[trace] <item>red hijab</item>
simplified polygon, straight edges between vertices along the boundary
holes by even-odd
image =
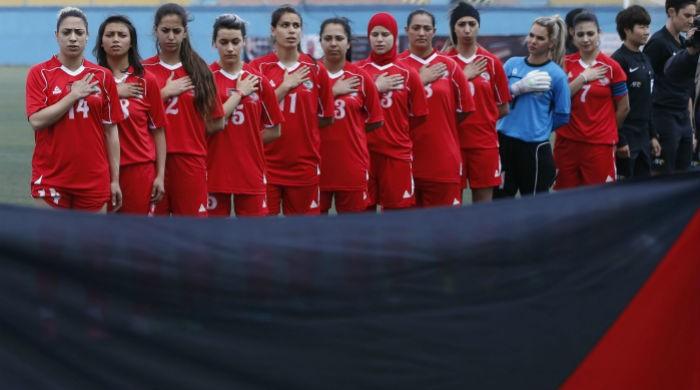
[[[398,29],[396,21],[392,15],[384,12],[375,14],[369,21],[367,29],[368,37],[375,26],[381,26],[385,28],[393,35],[394,39],[393,46],[390,50],[383,54],[377,54],[371,49],[369,59],[378,65],[382,66],[394,61],[398,55],[397,47],[398,41]]]

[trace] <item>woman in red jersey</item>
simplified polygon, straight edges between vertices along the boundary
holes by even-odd
[[[469,185],[474,203],[491,201],[494,189],[501,185],[501,167],[496,123],[498,119],[509,112],[510,95],[508,82],[501,61],[494,55],[479,45],[477,41],[480,25],[480,13],[471,5],[460,1],[450,12],[450,28],[451,38],[454,48],[447,53],[463,70],[468,80],[470,89],[476,105],[480,108],[459,124],[459,134],[461,151],[464,167],[464,186]]]
[[[84,54],[88,33],[88,23],[84,13],[76,8],[66,7],[59,12],[55,35],[59,46],[59,53],[47,61],[32,67],[27,77],[26,88],[26,113],[30,124],[35,132],[35,147],[32,164],[31,195],[40,205],[97,212],[106,212],[108,200],[115,211],[121,206],[122,196],[119,184],[119,142],[117,125],[123,118],[116,87],[112,74],[109,70],[85,60]]]
[[[270,142],[280,137],[280,124],[283,120],[276,97],[274,89],[266,78],[262,76],[242,61],[245,46],[246,32],[246,22],[236,15],[224,14],[216,18],[213,28],[212,42],[219,54],[219,60],[210,66],[217,86],[219,97],[222,102],[226,121],[224,131],[210,136],[208,140],[208,156],[207,161],[209,204],[209,216],[218,216],[227,217],[231,215],[231,199],[233,194],[235,216],[263,216],[268,214],[266,195],[266,173],[263,144]]]
[[[320,211],[319,187],[320,171],[320,129],[332,123],[333,117],[333,96],[329,79],[323,65],[298,50],[301,37],[302,18],[294,8],[283,6],[272,13],[271,23],[274,51],[251,62],[251,66],[270,79],[286,121],[281,127],[281,137],[265,147],[265,153],[267,165],[267,186],[268,208],[271,215],[278,215],[281,211],[286,215],[318,215]]]
[[[184,8],[176,4],[168,3],[163,5],[156,10],[154,21],[154,31],[157,41],[158,54],[144,61],[144,68],[156,77],[164,103],[167,120],[166,130],[167,146],[167,155],[165,173],[165,195],[156,207],[156,214],[163,215],[207,216],[207,198],[206,159],[207,153],[206,134],[222,130],[224,125],[222,105],[218,99],[212,73],[205,62],[191,47],[187,28],[188,16]]]
[[[120,184],[123,194],[123,205],[119,212],[145,215],[152,211],[152,206],[163,198],[166,149],[164,128],[165,124],[164,109],[156,79],[144,71],[139,54],[136,30],[128,18],[122,15],[109,16],[100,26],[98,34],[100,38],[93,51],[98,63],[112,71],[120,96],[121,109],[126,119],[118,124],[121,151],[120,174]]]
[[[554,151],[554,157],[558,172],[554,188],[558,190],[580,186],[614,181],[616,177],[615,164],[615,149],[618,139],[618,130],[629,111],[629,104],[626,85],[626,75],[617,62],[600,51],[600,29],[596,16],[588,12],[582,12],[574,18],[574,44],[579,48],[578,52],[565,57],[564,69],[568,76],[572,102],[570,122],[558,129]]]
[[[337,213],[364,211],[367,207],[367,188],[369,176],[369,156],[366,133],[374,130],[382,125],[383,117],[378,95],[374,82],[368,74],[350,62],[351,56],[350,40],[352,36],[348,20],[344,18],[331,18],[324,21],[321,26],[320,39],[324,54],[323,63],[331,80],[335,97],[334,123],[321,133],[321,176],[320,180],[321,198],[321,213],[327,213],[334,199]]]
[[[374,80],[380,96],[380,104],[383,110],[384,120],[383,126],[367,135],[370,155],[370,177],[368,189],[368,204],[372,210],[378,205],[384,210],[408,208],[413,206],[415,202],[412,162],[413,158],[413,145],[410,135],[410,124],[415,125],[426,116],[428,111],[425,93],[419,74],[412,68],[398,60],[398,26],[393,16],[387,13],[377,13],[369,20],[367,30],[371,51],[368,58],[357,63],[359,67],[368,73]]]
[[[460,67],[451,59],[435,50],[432,45],[435,28],[434,16],[425,10],[417,10],[408,15],[406,30],[409,41],[409,49],[400,55],[405,64],[420,72],[428,101],[428,114],[424,122],[412,129],[414,149],[414,172],[416,187],[416,204],[421,207],[460,205],[462,201],[462,177],[463,172],[457,127],[475,108],[465,75]]]

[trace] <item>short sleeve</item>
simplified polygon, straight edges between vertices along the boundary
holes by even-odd
[[[617,61],[613,60],[614,61],[610,61],[610,63],[612,70],[612,83],[615,84],[619,83],[623,83],[627,81],[627,75],[623,69]]]
[[[510,93],[508,79],[507,79],[504,67],[499,59],[494,57],[494,91],[496,99],[496,103],[500,105],[509,103],[512,99]]]
[[[378,91],[372,79],[365,71],[359,70],[363,81],[365,98],[364,107],[368,115],[367,118],[366,123],[376,123],[384,121],[383,111],[380,104],[379,95]]]
[[[145,89],[145,94],[144,98],[149,107],[148,115],[149,119],[149,127],[152,129],[163,128],[166,126],[166,122],[164,108],[156,78],[145,72],[144,79],[146,84]]]
[[[266,77],[262,77],[261,82],[260,95],[262,107],[262,119],[264,126],[271,127],[284,122],[284,116],[279,107],[275,93],[275,91],[270,82]]]
[[[102,109],[102,124],[115,124],[120,122],[124,119],[124,115],[118,95],[116,83],[111,72],[105,70],[103,83],[104,101]]]
[[[38,66],[33,68],[28,72],[26,83],[25,106],[27,119],[35,113],[47,107],[48,100],[46,94],[47,83],[41,74],[41,70]]]
[[[571,112],[571,99],[569,86],[566,75],[562,73],[559,73],[555,80],[556,81],[553,87],[554,97],[554,112],[558,114],[562,114],[569,115]]]
[[[410,116],[415,117],[422,117],[428,115],[428,104],[426,94],[418,72],[411,68],[408,68],[408,78],[407,83],[409,90]]]
[[[334,99],[332,91],[332,86],[327,72],[321,64],[317,64],[317,73],[316,73],[319,104],[318,117],[332,117],[334,112]]]

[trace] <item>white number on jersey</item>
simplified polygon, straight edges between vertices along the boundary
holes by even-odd
[[[433,94],[432,86],[433,85],[429,84],[424,87],[426,94],[426,98],[431,98]]]
[[[83,119],[88,119],[89,107],[86,100],[84,99],[79,99],[76,105],[78,107],[71,106],[70,110],[69,111],[69,119],[75,119],[75,112],[82,113]]]
[[[120,99],[121,106],[124,117],[124,119],[127,119],[129,116],[129,109],[128,111],[129,104],[129,100],[127,99]]]
[[[290,99],[289,108],[289,113],[295,113],[296,111],[297,97],[297,93],[296,92],[288,95],[289,99]],[[285,108],[285,104],[286,98],[280,102],[280,110],[284,112]]]
[[[393,103],[392,97],[393,93],[393,91],[389,91],[381,95],[383,96],[382,97],[380,101],[381,108],[382,107],[386,109],[387,109],[391,107]]]
[[[345,118],[346,114],[346,109],[345,111],[346,104],[344,100],[338,99],[339,100],[335,100],[335,107],[334,116],[336,120],[340,120],[344,118]]]
[[[468,84],[469,84],[470,92],[473,98],[474,96],[475,98],[475,87],[473,83],[474,82],[469,81]],[[476,76],[479,77],[481,76]]]
[[[587,102],[586,101],[586,97],[591,87],[591,85],[585,85],[582,87],[583,91],[580,97],[580,101],[583,103]]]
[[[236,108],[231,117],[231,120],[234,125],[239,125],[243,124],[245,120],[245,116],[243,111],[243,104],[239,104]]]
[[[169,115],[177,115],[179,112],[177,105],[179,98],[178,96],[171,98],[166,108],[165,113]]]

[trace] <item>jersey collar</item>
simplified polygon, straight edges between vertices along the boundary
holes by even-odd
[[[344,72],[344,71],[342,68],[340,71],[333,73],[332,73],[329,71],[327,71],[330,79],[336,79],[343,76]]]
[[[277,64],[280,68],[289,72],[292,72],[298,68],[301,64],[299,61],[295,62],[294,64],[289,66],[285,66],[282,62],[278,61]]]
[[[389,68],[394,65],[393,63],[389,63],[384,65],[379,65],[373,62],[370,63],[370,64],[380,71],[383,71]]]
[[[438,54],[439,53],[435,52],[434,53],[425,59],[422,58],[412,53],[409,53],[409,57],[424,65],[430,64],[438,55]]]
[[[84,59],[80,66],[75,70],[71,70],[63,65],[59,60],[57,55],[55,55],[54,58],[56,62],[59,66],[62,71],[69,75],[74,77],[78,75],[83,72],[85,68],[84,65]]]
[[[597,59],[593,61],[590,65],[585,63],[582,59],[579,59],[579,63],[583,69],[586,69],[590,67],[593,67],[598,64],[598,63]]]
[[[172,65],[166,63],[161,60],[159,63],[161,66],[169,70],[173,71],[178,69],[182,67],[182,62]]]
[[[476,51],[475,54],[474,54],[468,58],[458,53],[457,56],[462,62],[467,63],[467,64],[472,62],[476,57],[478,54]]]
[[[226,71],[222,68],[218,70],[223,76],[231,80],[237,80],[243,71],[242,69],[237,72],[233,74]]]

